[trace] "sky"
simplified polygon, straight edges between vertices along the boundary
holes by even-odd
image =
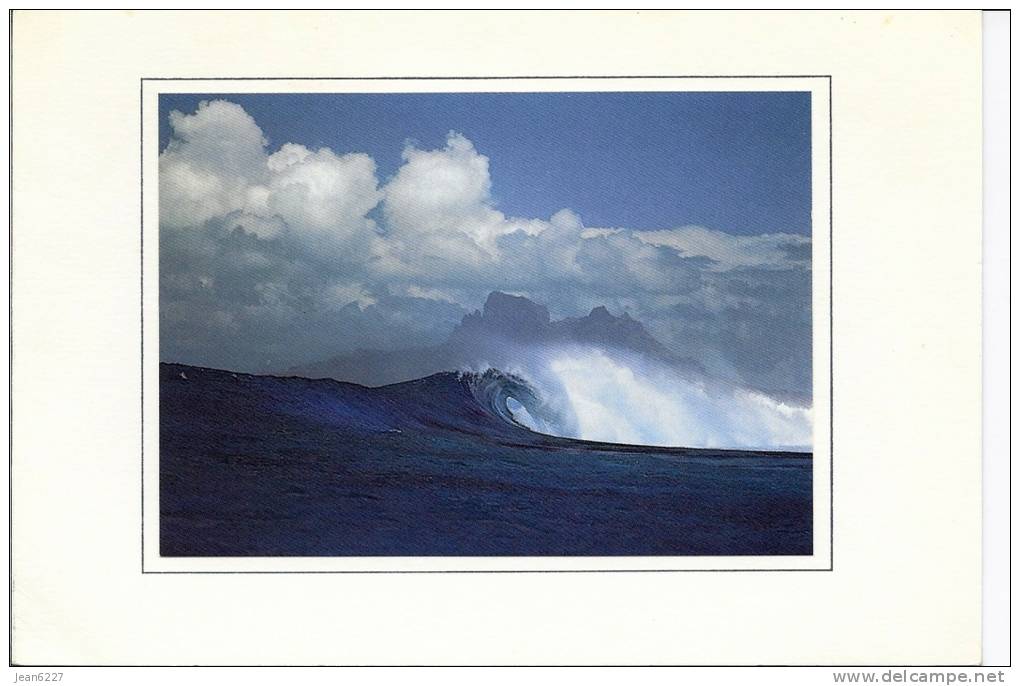
[[[165,149],[171,135],[169,111],[194,112],[200,101],[221,98],[239,104],[256,120],[272,149],[286,142],[299,142],[307,147],[368,153],[376,162],[381,181],[398,171],[405,140],[427,149],[441,147],[450,129],[461,133],[491,160],[491,173],[500,181],[493,192],[500,209],[511,216],[547,217],[565,206],[576,210],[589,225],[656,229],[682,224],[722,227],[739,234],[779,232],[810,234],[810,93],[565,93],[501,94],[368,94],[306,94],[162,95],[160,102],[160,150]]]
[[[800,394],[810,391],[810,283],[811,185],[810,94],[798,92],[680,93],[381,94],[176,94],[159,96],[161,359],[265,373],[359,348],[396,348],[437,343],[493,289],[521,294],[547,305],[555,317],[582,315],[598,304],[635,317],[676,354],[694,358],[714,374],[761,389]]]

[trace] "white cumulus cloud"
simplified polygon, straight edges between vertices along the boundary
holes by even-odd
[[[326,147],[315,151],[289,142],[270,156],[264,135],[258,125],[239,105],[221,100],[202,102],[194,114],[170,113],[171,140],[160,157],[160,216],[162,225],[175,228],[196,227],[209,220],[239,213],[246,219],[236,225],[264,239],[278,236],[284,229],[324,235],[336,242],[371,236],[374,224],[365,217],[383,197],[377,183],[374,159],[362,153],[338,155]]]
[[[222,216],[232,211],[244,209],[248,187],[263,182],[267,175],[265,141],[261,130],[244,108],[229,102],[218,100],[201,103],[194,114],[188,115],[175,111],[170,114],[171,140],[159,159],[160,218],[162,224],[175,227],[193,226],[215,217]]]
[[[404,147],[402,165],[395,176],[385,187],[384,213],[391,236],[409,243],[421,241],[435,253],[449,252],[452,257],[475,262],[496,256],[495,240],[500,236],[519,231],[534,235],[545,229],[545,223],[534,220],[509,218],[495,208],[492,197],[488,158],[477,152],[472,142],[461,134],[450,131],[444,148],[436,150],[422,150],[410,144]]]

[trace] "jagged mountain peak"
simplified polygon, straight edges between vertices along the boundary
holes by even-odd
[[[522,296],[516,296],[493,290],[488,296],[482,310],[482,319],[500,327],[544,327],[550,323],[550,315],[547,307]]]
[[[668,360],[675,359],[639,322],[626,313],[615,317],[605,305],[596,306],[585,316],[552,320],[548,308],[525,297],[492,290],[481,309],[466,315],[443,344],[430,348],[411,348],[391,352],[367,351],[339,356],[330,360],[291,369],[299,375],[326,376],[371,385],[400,381],[458,368],[481,360],[493,365],[511,353],[514,345],[576,344],[628,350]]]

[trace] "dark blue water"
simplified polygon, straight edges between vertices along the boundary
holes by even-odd
[[[591,443],[536,434],[507,421],[494,406],[503,396],[475,378],[447,374],[376,389],[326,380],[263,377],[170,364],[160,364],[160,554],[166,556],[427,556],[808,555],[812,553],[811,454],[671,449]]]

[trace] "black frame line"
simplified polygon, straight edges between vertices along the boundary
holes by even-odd
[[[382,81],[413,81],[417,80],[434,81],[521,80],[616,79],[757,79],[826,78],[831,80],[831,74],[795,74],[703,75],[691,74],[689,75],[588,75],[488,76],[412,76],[324,77],[320,76],[304,77],[141,77],[141,81],[367,81],[371,80]]]
[[[140,209],[140,384],[141,540],[141,574],[177,575],[286,574],[298,575],[355,574],[544,574],[705,573],[834,572],[834,365],[833,343],[834,323],[833,262],[833,153],[832,74],[808,74],[796,75],[780,74],[760,75],[643,75],[495,76],[456,76],[296,77],[140,77],[139,85]],[[144,360],[145,336],[144,214],[145,122],[145,81],[462,81],[556,80],[717,79],[824,79],[828,79],[829,151],[829,385],[829,493],[830,499],[829,536],[829,568],[789,568],[623,569],[505,569],[483,570],[474,569],[386,570],[169,570],[154,571],[145,569],[145,368]],[[287,559],[331,559],[319,556],[288,556]],[[783,665],[742,665],[754,667]]]
[[[14,217],[13,213],[14,197],[14,164],[13,160],[14,136],[13,80],[14,68],[14,10],[10,9],[9,14],[8,54],[9,60],[9,139],[8,144],[9,172],[9,187],[8,191],[9,219],[8,253],[9,257],[9,309],[8,320],[9,328],[8,355],[8,420],[9,424],[8,439],[8,451],[9,455],[8,476],[9,489],[8,506],[9,592],[9,662],[13,665],[14,608],[13,593],[13,494],[13,443],[14,331],[13,287],[14,283]]]
[[[12,664],[11,668],[59,668],[106,669],[110,668],[159,669],[169,668],[190,669],[292,669],[327,668],[338,669],[405,668],[413,669],[476,668],[612,668],[632,669],[639,668],[725,668],[750,669],[773,668],[807,668],[848,669],[866,671],[876,671],[880,669],[914,668],[937,669],[959,668],[989,671],[999,667],[1010,668],[1012,665],[952,664],[916,664],[906,665],[890,663],[875,665],[865,663],[855,664],[743,664],[736,665],[724,664],[659,664],[655,663],[629,664],[574,663],[568,664],[548,664],[536,663],[520,664],[508,663],[486,664],[462,664],[458,663],[442,664],[406,664],[364,663],[339,665],[326,663],[289,665],[279,664],[204,664],[187,665],[175,664],[112,664],[108,665],[90,664]]]

